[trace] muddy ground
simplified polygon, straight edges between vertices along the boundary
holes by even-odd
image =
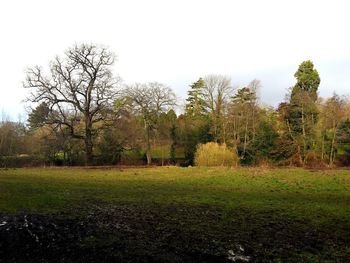
[[[263,212],[254,212],[244,209],[227,210],[203,206],[193,206],[121,205],[96,204],[77,208],[68,212],[44,215],[27,213],[12,215],[0,214],[0,262],[191,262],[337,262],[350,262],[350,224],[346,222],[328,222],[316,226],[304,221],[283,217],[273,211]]]

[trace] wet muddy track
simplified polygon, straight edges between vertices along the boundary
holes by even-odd
[[[269,262],[273,261],[294,262],[316,260],[350,262],[350,224],[343,222],[334,222],[328,226],[316,227],[304,222],[274,216],[271,212],[259,213],[238,209],[229,211],[212,207],[200,206],[115,205],[95,204],[74,209],[68,212],[53,214],[36,214],[24,213],[13,215],[0,214],[0,262]]]

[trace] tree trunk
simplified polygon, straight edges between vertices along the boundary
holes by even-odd
[[[304,107],[302,104],[301,111],[302,109],[301,115],[302,127],[303,143],[303,154],[302,152],[303,159],[302,157],[303,161],[303,164],[305,164],[306,152],[307,148],[306,141],[306,131],[305,126],[304,111]]]
[[[331,150],[330,152],[329,163],[331,167],[333,165],[334,157],[334,149],[336,134],[336,127],[337,126],[333,125],[333,131],[334,129],[331,145]],[[334,124],[334,121],[333,122]]]
[[[244,137],[244,143],[243,152],[243,156],[245,156],[247,144],[248,136],[248,116],[246,116],[245,130]]]
[[[256,126],[255,121],[255,116],[256,118],[255,113],[255,104],[253,104],[252,124],[252,128],[253,132],[252,137],[252,141],[255,141],[256,129],[255,124]]]
[[[93,163],[93,152],[92,133],[92,125],[89,117],[86,117],[85,124],[85,141],[84,139],[85,145],[85,164],[86,166],[94,164]]]
[[[237,150],[238,139],[237,122],[237,118],[234,114],[233,127],[233,135],[235,147]]]
[[[214,138],[215,142],[219,143],[217,142],[219,142],[218,139],[218,126],[217,128],[218,124],[217,114],[218,113],[214,112],[214,116],[213,120],[214,124],[213,122],[214,130]]]
[[[290,124],[288,118],[286,121],[286,126],[287,124],[289,134],[291,139],[294,141],[294,137],[291,130]]]
[[[322,138],[322,142],[321,155],[321,159],[324,160],[324,156],[325,146],[325,135],[323,135]]]
[[[150,128],[147,124],[146,126],[146,144],[147,142],[146,151],[147,165],[151,165],[152,160],[151,155],[151,150],[150,133]]]
[[[161,154],[162,154],[161,161],[161,166],[164,166],[164,150],[162,147]]]

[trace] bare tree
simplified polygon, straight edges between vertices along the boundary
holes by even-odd
[[[322,139],[322,150],[321,155],[323,159],[324,155],[324,146],[326,134],[331,134],[330,142],[329,161],[330,166],[332,166],[334,162],[336,154],[336,138],[337,132],[341,123],[346,117],[346,101],[340,97],[336,94],[326,100],[321,106],[321,129],[323,134]]]
[[[145,134],[146,145],[146,149],[147,165],[151,164],[151,139],[152,135],[157,129],[158,119],[160,114],[168,111],[171,107],[175,105],[176,101],[176,97],[172,90],[168,87],[163,84],[155,82],[151,82],[146,84],[135,84],[131,86],[127,87],[126,93],[127,93],[132,103],[133,108],[137,114],[141,116],[143,121]]]
[[[253,79],[248,85],[248,87],[253,95],[253,96],[250,97],[251,115],[252,121],[252,140],[256,139],[255,138],[256,132],[256,125],[258,116],[256,115],[258,114],[257,109],[259,108],[258,106],[258,102],[259,98],[258,97],[258,93],[261,87],[262,87],[261,82],[261,81],[257,79]]]
[[[113,78],[111,69],[114,62],[114,54],[107,50],[106,48],[91,44],[84,44],[80,45],[76,45],[66,51],[64,58],[57,57],[50,63],[50,74],[45,75],[40,67],[35,67],[28,70],[24,87],[32,89],[27,101],[34,103],[40,103],[45,102],[48,106],[50,110],[46,123],[54,125],[58,128],[68,128],[72,137],[84,140],[85,145],[86,165],[92,164],[93,158],[93,138],[98,130],[95,124],[105,121],[111,106],[117,97],[118,93],[117,85],[120,79]],[[82,124],[83,128],[77,129],[78,122]]]
[[[210,113],[213,127],[213,131],[214,138],[216,142],[225,142],[225,123],[223,119],[225,114],[227,101],[232,94],[233,88],[231,85],[231,79],[227,77],[220,75],[209,75],[204,78],[204,85],[203,89],[204,93],[204,98],[207,104],[208,110]]]
[[[231,100],[228,107],[229,108],[227,121],[230,128],[232,134],[231,138],[233,143],[236,147],[241,149],[241,159],[246,158],[247,148],[248,144],[253,142],[255,140],[256,130],[256,126],[258,117],[259,109],[257,97],[257,91],[260,86],[260,81],[255,79],[245,87],[239,88]]]

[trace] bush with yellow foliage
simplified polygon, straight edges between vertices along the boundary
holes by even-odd
[[[224,166],[228,167],[237,166],[238,162],[238,157],[235,151],[227,147],[226,144],[219,144],[214,142],[210,142],[205,144],[199,144],[196,151],[195,158],[195,166]]]

